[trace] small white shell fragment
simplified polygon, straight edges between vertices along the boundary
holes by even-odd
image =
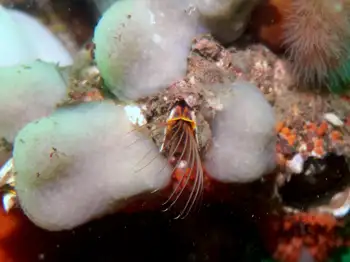
[[[325,120],[334,126],[339,127],[344,126],[344,122],[336,115],[333,113],[325,113],[323,117],[324,117]]]
[[[128,105],[124,107],[124,109],[131,123],[135,125],[142,126],[146,124],[147,124],[147,122],[140,108],[136,105]]]
[[[183,160],[181,160],[178,165],[177,167],[180,169],[184,169],[188,167],[188,165],[187,161]]]
[[[301,212],[300,210],[293,207],[288,206],[284,206],[286,207],[283,207],[283,210],[287,213],[297,214]]]
[[[350,209],[350,206],[348,202],[347,204],[339,208],[333,210],[332,213],[335,217],[340,218],[344,217],[345,216],[349,213]]]
[[[349,188],[344,191],[338,193],[333,196],[328,205],[321,206],[317,208],[317,212],[327,213],[332,215],[337,218],[342,218],[348,214],[349,214],[350,210],[350,193]]]
[[[287,161],[286,166],[288,172],[299,174],[303,171],[304,161],[304,160],[301,154],[299,153],[294,156],[293,157],[292,159]]]
[[[350,205],[348,204],[346,204],[338,208],[336,208],[334,209],[327,206],[322,206],[317,208],[317,212],[324,213],[326,213],[332,215],[337,218],[342,218],[348,214],[349,214],[350,209]]]
[[[13,171],[13,158],[11,158],[1,167],[0,172],[0,187],[4,186],[5,184],[9,184],[14,182]]]
[[[16,202],[16,197],[15,193],[10,192],[5,194],[4,193],[2,200],[3,208],[6,213],[7,213],[15,206]]]
[[[336,208],[333,208],[331,213],[336,217],[339,218],[346,216],[349,213],[350,209],[350,193],[349,189],[334,195],[331,200],[330,203],[330,205],[336,206],[338,203],[342,203],[340,207]]]

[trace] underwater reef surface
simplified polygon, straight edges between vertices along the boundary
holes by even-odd
[[[199,108],[196,121],[187,114],[185,121],[197,124],[200,152],[214,156],[210,160],[203,158],[203,173],[199,173],[200,166],[192,170],[177,168],[168,177],[171,181],[167,187],[158,180],[140,180],[115,192],[115,184],[96,180],[96,198],[93,184],[84,192],[84,179],[69,180],[70,187],[60,178],[60,186],[48,176],[62,171],[44,169],[46,163],[63,163],[67,175],[74,164],[55,147],[41,158],[35,153],[25,162],[21,156],[26,157],[39,148],[33,146],[35,140],[43,147],[54,138],[60,140],[65,131],[70,139],[69,152],[76,157],[76,163],[90,162],[92,154],[102,164],[104,158],[101,151],[107,143],[98,134],[108,137],[108,129],[122,131],[122,118],[119,129],[108,115],[115,109],[94,115],[110,119],[110,125],[103,130],[93,118],[72,118],[69,123],[81,123],[76,129],[59,118],[66,112],[85,111],[94,103],[114,108],[113,103],[119,103],[108,90],[102,87],[103,81],[93,60],[94,44],[88,44],[77,54],[75,63],[65,80],[69,83],[66,98],[58,105],[60,109],[21,130],[15,143],[14,157],[20,170],[15,188],[22,190],[27,184],[31,191],[18,194],[21,209],[15,208],[8,213],[0,212],[0,261],[28,262],[33,261],[129,261],[163,260],[178,261],[266,261],[326,261],[330,257],[345,262],[349,254],[348,213],[350,208],[349,165],[348,167],[350,112],[348,96],[297,89],[298,80],[290,69],[290,61],[268,49],[264,44],[255,42],[250,34],[243,34],[235,43],[224,46],[209,35],[194,36],[188,58],[186,75],[158,92],[133,102],[140,106],[147,121],[156,131],[150,135],[157,146],[161,147],[163,128],[156,129],[157,123],[165,121],[169,115],[169,104],[180,97],[189,105]],[[196,182],[197,175],[202,175],[202,200],[185,219],[177,220],[173,219],[191,197],[191,192],[200,192]],[[82,126],[89,127],[84,135],[89,138],[85,145],[92,153],[76,155],[79,130]],[[117,214],[107,215],[87,199],[101,199],[102,203],[123,203],[116,206]],[[150,189],[161,187],[158,193],[124,201],[119,198],[145,188]],[[169,195],[183,189],[174,210],[162,212]],[[272,7],[273,16],[282,5],[280,1],[262,1],[261,11]],[[222,150],[226,141],[228,155],[232,154],[232,161],[219,151],[210,150],[210,140],[220,144]],[[42,171],[34,177],[24,173],[33,162],[42,163]],[[14,148],[5,138],[0,145],[5,154],[3,163]],[[275,50],[281,51],[281,42],[263,39],[265,44]],[[104,178],[87,165],[85,169],[73,168],[76,173],[84,172]],[[82,214],[84,209],[98,213],[92,222]],[[109,149],[110,158],[121,165],[124,159]],[[57,124],[55,136],[51,135],[51,127],[44,124],[52,120]],[[11,187],[4,188],[6,199],[15,199]],[[232,90],[238,95],[233,98],[218,90]],[[49,232],[34,226],[33,222],[49,230],[67,230],[60,232]],[[55,193],[56,205],[51,205],[50,190]],[[60,204],[64,205],[66,213],[59,218]],[[273,31],[279,33],[282,28],[274,23]],[[167,58],[156,57],[156,62],[165,63]],[[32,143],[23,146],[23,137]],[[220,115],[221,106],[229,110]],[[189,178],[190,183],[183,183],[182,177]],[[128,65],[137,66],[131,58]],[[190,136],[192,128],[183,134]],[[77,182],[83,187],[73,187]],[[249,129],[248,136],[242,129]],[[114,142],[118,146],[118,140],[109,140]],[[75,188],[80,191],[73,194]],[[193,144],[185,144],[185,148]]]

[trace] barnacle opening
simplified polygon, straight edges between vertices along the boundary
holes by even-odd
[[[290,180],[285,183],[279,190],[283,203],[288,206],[304,211],[313,210],[317,210],[320,212],[326,211],[326,206],[328,206],[326,213],[330,213],[334,215],[343,207],[332,209],[330,203],[335,194],[346,189],[350,182],[350,171],[348,162],[345,156],[333,153],[329,153],[321,158],[312,156],[308,157],[304,163],[300,174],[292,174]],[[350,206],[343,201],[348,210]],[[298,188],[298,194],[294,193],[296,188]]]

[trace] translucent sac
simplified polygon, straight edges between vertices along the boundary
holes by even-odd
[[[117,211],[125,206],[130,198],[140,194],[164,188],[170,181],[171,172],[166,159],[159,153],[158,149],[151,140],[135,130],[125,112],[123,107],[116,105],[112,102],[92,102],[72,107],[60,108],[50,116],[29,124],[21,130],[15,140],[13,153],[16,175],[16,189],[20,205],[27,216],[37,225],[47,230],[55,231],[73,228],[109,213]]]
[[[227,87],[223,87],[219,95],[220,100],[223,105],[223,110],[216,115],[212,125],[213,139],[213,143],[206,157],[205,165],[211,176],[216,179],[223,182],[236,182],[241,183],[253,181],[259,179],[265,174],[273,170],[275,166],[275,149],[276,145],[275,124],[275,115],[273,109],[265,99],[261,91],[255,86],[247,82],[237,81],[232,85]]]
[[[58,103],[65,97],[67,92],[66,83],[62,77],[58,68],[55,64],[38,61],[23,65],[4,67],[0,67],[0,138],[4,138],[9,142],[13,142],[15,136],[20,129],[26,124],[40,117],[46,116],[54,111]]]
[[[99,13],[102,13],[106,11],[113,3],[117,1],[118,0],[93,0],[94,3]]]
[[[67,66],[73,63],[72,57],[57,37],[48,29],[35,18],[20,11],[12,10],[4,8],[0,5],[0,66],[10,66],[33,62],[35,60],[39,59],[46,62],[55,63],[61,66]]]
[[[146,0],[131,1],[121,0],[113,4],[103,15],[95,30],[94,41],[96,45],[95,54],[96,61],[107,88],[120,99],[133,100],[156,93],[160,90],[168,86],[173,82],[184,77],[187,67],[187,57],[189,53],[192,38],[197,33],[196,21],[186,9],[187,5],[180,1]]]
[[[246,28],[248,22],[250,17],[251,13],[256,5],[261,1],[259,0],[191,0],[197,8],[200,15],[200,20],[203,25],[208,28],[208,29],[216,39],[225,44],[230,43],[238,39],[243,33]]]

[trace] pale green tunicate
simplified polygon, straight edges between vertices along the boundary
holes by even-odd
[[[191,0],[197,8],[199,14],[199,18],[203,26],[207,28],[216,39],[225,44],[231,43],[239,38],[243,34],[245,30],[251,14],[253,10],[261,0]]]
[[[23,65],[6,67],[0,67],[0,138],[5,138],[8,142],[12,142],[18,131],[26,124],[38,118],[46,116],[54,111],[58,103],[65,97],[67,92],[66,83],[62,77],[58,67],[54,64],[37,61]]]
[[[271,172],[276,166],[276,156],[275,152],[276,144],[275,124],[276,122],[274,110],[264,97],[263,93],[255,86],[248,82],[238,81],[223,87],[218,96],[223,106],[223,110],[216,115],[212,125],[213,141],[212,146],[206,156],[205,165],[210,175],[219,181],[226,182],[236,182],[240,183],[249,182],[259,179],[265,174]]]
[[[105,85],[113,93],[121,99],[132,100],[138,99],[144,96],[154,94],[168,86],[173,82],[184,77],[187,67],[187,57],[189,53],[192,38],[197,30],[195,20],[186,9],[188,5],[179,1],[147,0],[130,1],[126,0],[120,0],[115,3],[104,13],[95,30],[94,41],[96,45],[95,54],[96,61]]]
[[[29,63],[34,61],[40,59],[46,62],[56,63],[62,66],[72,65],[73,60],[69,53],[57,37],[39,21],[33,17],[21,11],[4,8],[0,4],[0,66],[10,66],[19,65],[25,63]]]
[[[171,180],[171,171],[165,158],[159,153],[158,149],[152,141],[141,133],[135,131],[125,112],[123,107],[111,102],[103,102],[93,102],[65,108],[60,108],[51,115],[29,124],[20,131],[15,140],[13,153],[16,173],[16,189],[20,205],[25,214],[37,225],[45,229],[54,231],[71,229],[97,218],[124,207],[130,197],[164,188]]]

